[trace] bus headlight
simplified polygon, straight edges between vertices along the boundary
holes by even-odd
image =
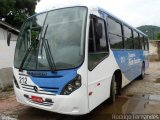
[[[69,83],[65,86],[61,93],[61,95],[69,95],[70,94],[81,86],[81,76],[79,75],[77,75],[76,78]]]
[[[75,82],[75,86],[78,87],[82,86],[81,85],[81,81],[76,80]]]
[[[73,91],[73,86],[69,84],[67,87],[67,90],[71,92]]]

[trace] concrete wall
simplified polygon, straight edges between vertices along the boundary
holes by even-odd
[[[10,45],[8,48],[7,44],[7,40],[6,42],[7,36],[7,31],[3,30],[5,29],[0,28],[0,89],[4,89],[5,87],[10,86],[12,85],[13,77],[13,72],[12,70],[14,57],[14,53],[15,49],[16,41],[15,41],[17,39],[17,35],[12,34],[11,39],[11,40],[15,40],[10,42],[12,43]]]
[[[15,49],[16,41],[11,41],[10,46],[7,46],[7,44],[6,40],[0,40],[0,69],[5,68],[12,67],[13,66],[14,54]]]
[[[150,50],[149,48],[150,54],[150,61],[160,61],[160,41],[150,41],[149,44]]]
[[[10,68],[4,68],[0,69],[0,89],[4,89],[9,86],[12,86],[13,77],[13,73],[12,68],[8,67]]]

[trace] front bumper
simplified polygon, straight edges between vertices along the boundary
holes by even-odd
[[[16,93],[16,98],[18,102],[29,106],[41,109],[49,111],[63,114],[76,115],[80,115],[85,114],[89,112],[88,102],[88,98],[86,88],[83,84],[79,89],[78,89],[71,94],[69,95],[48,95],[33,93],[24,91],[20,89],[18,89],[14,84],[15,95]],[[47,105],[39,104],[31,101],[24,96],[26,95],[31,96],[35,96],[43,98],[44,100],[47,99],[51,99],[53,104]]]

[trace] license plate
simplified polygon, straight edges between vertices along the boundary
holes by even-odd
[[[43,103],[44,101],[41,97],[33,96],[31,96],[31,98],[34,102]]]

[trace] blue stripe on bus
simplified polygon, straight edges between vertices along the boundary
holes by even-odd
[[[31,80],[39,87],[43,89],[44,91],[49,92],[49,91],[56,94],[60,94],[64,86],[69,82],[74,79],[77,75],[77,69],[70,69],[68,70],[64,70],[58,71],[54,73],[50,71],[29,71],[29,73],[35,73],[33,74],[43,73],[46,75],[42,76],[36,76],[30,75]]]
[[[117,63],[122,72],[128,80],[131,80],[129,81],[133,80],[141,74],[142,62],[146,60],[145,59],[144,54],[142,50],[113,50],[113,53],[115,57]]]

